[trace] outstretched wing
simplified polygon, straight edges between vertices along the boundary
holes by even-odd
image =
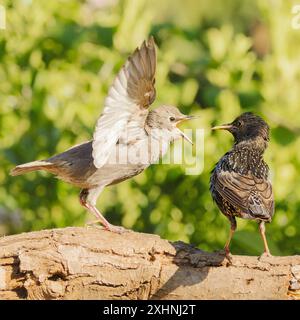
[[[156,52],[154,40],[152,36],[148,41],[144,41],[140,48],[137,48],[131,56],[127,60],[125,64],[120,71],[114,81],[105,100],[103,112],[97,122],[93,137],[92,152],[94,164],[98,169],[105,164],[111,153],[113,147],[117,142],[129,123],[133,130],[137,127],[143,127],[148,113],[147,108],[154,102],[156,93],[155,88]]]
[[[232,205],[245,213],[250,213],[254,218],[258,218],[268,220],[272,217],[274,209],[274,201],[271,183],[265,179],[254,177],[252,174],[244,175],[231,171],[219,171],[216,177],[215,187],[219,194]]]

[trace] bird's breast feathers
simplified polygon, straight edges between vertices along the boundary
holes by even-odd
[[[218,163],[212,173],[211,180],[211,189],[214,199],[218,199],[219,204],[221,211],[227,211],[226,207],[236,208],[236,210],[241,217],[252,219],[267,220],[271,220],[274,210],[274,203],[272,186],[267,177],[268,175],[268,169],[266,165],[262,160],[255,165],[236,165],[240,161],[235,161],[239,157],[235,157],[228,153]],[[222,212],[225,214],[229,214],[229,212]],[[229,204],[227,206],[223,205],[225,203]]]

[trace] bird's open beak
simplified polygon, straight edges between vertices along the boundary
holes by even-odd
[[[211,130],[229,130],[233,127],[232,126],[231,124],[223,124],[225,125],[216,126],[211,128]]]
[[[179,119],[178,118],[177,124],[178,124],[184,121],[191,120],[198,118],[198,116],[196,116],[188,115],[183,117]],[[193,143],[191,139],[184,133],[179,129],[177,128],[179,131],[182,137],[191,144],[193,145]]]
[[[186,115],[188,116],[184,116],[178,119],[177,117],[177,124],[178,124],[184,121],[191,120],[198,118],[200,117],[198,116]]]
[[[192,120],[198,118],[199,118],[199,116],[189,115],[187,117],[186,115],[184,119],[187,120]]]
[[[184,133],[180,130],[179,130],[182,137],[191,144],[193,145],[193,143],[191,139]]]

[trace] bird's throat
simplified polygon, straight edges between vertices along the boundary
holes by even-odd
[[[250,172],[255,176],[261,178],[267,178],[268,174],[268,168],[263,159],[263,156],[265,148],[261,145],[257,145],[257,143],[252,143],[246,142],[248,143],[240,143],[236,144],[233,148],[227,155],[227,161],[228,169],[246,175]]]
[[[244,140],[238,142],[236,141],[234,145],[234,149],[239,150],[246,149],[255,151],[255,153],[263,155],[264,152],[268,146],[268,143],[264,138],[260,137],[256,137],[256,138]]]

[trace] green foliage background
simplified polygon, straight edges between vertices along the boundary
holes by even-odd
[[[199,115],[201,119],[188,123],[186,127],[205,128],[205,161],[204,172],[195,176],[185,175],[185,167],[177,165],[154,165],[134,179],[106,189],[99,199],[98,206],[110,221],[138,231],[156,233],[170,240],[181,240],[193,243],[205,250],[216,250],[223,247],[229,230],[229,223],[212,201],[208,190],[209,174],[214,164],[232,145],[232,137],[225,133],[212,134],[209,129],[213,125],[230,121],[244,111],[250,110],[262,115],[272,128],[270,147],[265,156],[270,165],[276,200],[276,212],[273,222],[267,226],[267,234],[273,254],[300,254],[300,190],[299,186],[300,154],[299,148],[300,116],[300,31],[291,27],[293,1],[185,0],[126,0],[54,1],[16,0],[2,2],[6,10],[7,28],[0,33],[0,234],[10,234],[25,231],[84,224],[91,217],[78,203],[79,190],[44,173],[33,173],[18,177],[10,177],[8,172],[16,164],[45,158],[91,138],[96,119],[101,112],[105,96],[114,77],[130,52],[150,34],[154,35],[158,46],[157,90],[158,95],[155,105],[166,103],[177,105],[183,112]],[[237,231],[232,244],[232,252],[238,254],[260,254],[263,249],[256,222],[238,220]]]

